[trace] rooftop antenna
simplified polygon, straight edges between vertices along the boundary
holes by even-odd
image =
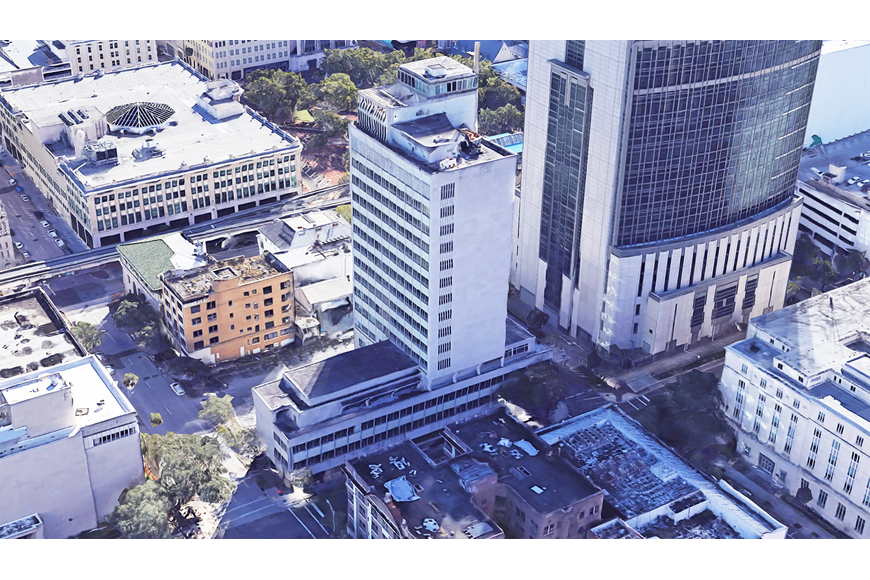
[[[473,66],[473,70],[476,75],[479,73],[480,49],[480,42],[475,42],[474,49]]]

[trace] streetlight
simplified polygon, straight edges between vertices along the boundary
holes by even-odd
[[[328,499],[326,499],[326,503],[328,507],[329,507],[332,514],[332,530],[334,534],[336,532],[335,519],[335,511]]]

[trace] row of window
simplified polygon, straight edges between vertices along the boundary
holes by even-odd
[[[407,246],[387,233],[374,222],[358,214],[354,207],[352,230],[354,234],[353,240],[355,244],[358,237],[367,243],[377,252],[384,255],[397,266],[404,271],[414,275],[418,280],[423,277],[412,266],[384,245],[378,240],[360,228],[359,223],[364,224],[376,232],[394,247],[400,250],[411,259],[411,262],[418,264],[423,270],[428,270],[429,265],[427,260],[411,251]]]
[[[427,425],[440,421],[489,403],[492,399],[492,395],[486,394],[479,398],[471,400],[466,403],[427,415],[423,418],[403,424],[390,430],[381,432],[374,435],[322,453],[318,455],[294,462],[292,467],[293,471],[308,466],[312,466],[335,457],[339,457],[349,452],[367,447],[375,443],[394,438]]]
[[[352,161],[352,166],[377,185],[390,192],[398,201],[407,207],[411,207],[425,216],[429,216],[429,207],[425,204],[407,193],[395,183],[383,175],[383,167],[379,167],[373,168],[362,162],[359,157],[355,157]],[[428,228],[426,232],[428,235]]]
[[[424,254],[428,254],[429,250],[429,244],[423,239],[404,227],[383,211],[375,204],[365,199],[354,191],[352,195],[353,207],[353,217],[355,218],[357,214],[357,208],[362,207],[375,217],[376,219],[390,227],[394,232],[398,233],[401,240],[409,240],[415,244]],[[418,261],[411,252],[400,247],[401,242],[395,242],[391,239],[389,240],[407,255],[416,261]],[[393,238],[388,234],[384,234],[385,237]]]
[[[407,326],[411,326],[419,335],[425,338],[428,336],[428,332],[427,327],[415,320],[406,312],[390,300],[383,306],[377,302],[370,296],[358,287],[354,287],[354,295],[362,302],[370,307],[379,315],[388,321],[393,327],[404,335],[409,340],[422,351],[426,351],[425,343],[409,331]],[[394,313],[402,318],[408,324],[401,324],[391,315]],[[388,311],[386,307],[390,307]]]
[[[352,184],[356,187],[365,192],[379,205],[383,207],[387,207],[409,224],[413,226],[425,235],[429,236],[429,227],[427,223],[417,218],[405,209],[407,206],[406,202],[400,200],[397,204],[390,196],[383,194],[376,188],[371,186],[355,175],[352,176]],[[373,180],[383,187],[386,180],[382,178],[375,172]],[[417,202],[418,206],[422,207],[421,203]],[[408,198],[403,195],[402,198]]]
[[[375,269],[362,260],[356,260],[355,264],[356,272],[363,272],[373,277],[380,286],[388,289],[392,294],[417,312],[421,313],[423,318],[427,318],[423,313],[423,309],[412,301],[412,297],[416,297],[419,302],[425,305],[428,305],[428,295],[424,292],[420,290],[403,277],[399,275],[385,264],[377,264],[391,277],[390,281],[380,275]],[[393,281],[398,283],[407,293],[402,292],[392,284]]]
[[[122,428],[113,430],[113,431],[97,435],[92,440],[92,445],[95,447],[100,445],[136,434],[137,432],[135,425]]]
[[[355,281],[385,304],[390,306],[393,310],[401,315],[405,319],[410,321],[414,320],[398,306],[385,294],[377,287],[372,284],[359,272],[357,272]],[[414,322],[414,324],[422,324],[424,329],[428,321],[428,316],[426,311],[415,304],[405,296],[401,296],[402,302],[412,310],[419,318],[421,322]]]

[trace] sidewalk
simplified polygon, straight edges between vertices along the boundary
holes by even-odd
[[[679,350],[659,360],[624,370],[618,368],[612,363],[604,362],[595,368],[595,374],[604,380],[610,389],[595,389],[604,394],[615,394],[618,400],[627,400],[655,390],[672,381],[679,373],[696,369],[708,372],[717,366],[721,365],[725,346],[744,339],[745,332],[735,331],[725,336],[716,337],[715,341],[708,339],[703,339],[686,350]],[[568,336],[558,328],[557,323],[552,316],[541,329],[545,336],[542,340],[553,348],[553,361],[571,370],[577,367],[585,367],[587,359],[595,350],[595,346],[585,340]],[[533,310],[533,306],[521,301],[518,297],[508,297],[508,311],[525,326],[526,317]],[[697,361],[707,359],[699,366]],[[663,378],[664,373],[674,373]]]
[[[808,515],[786,503],[780,496],[788,493],[785,489],[775,490],[771,482],[768,487],[760,485],[749,476],[745,475],[729,464],[719,464],[723,471],[723,478],[746,490],[751,494],[750,499],[774,518],[789,528],[788,537],[795,539],[804,539],[819,538],[828,539],[844,537],[838,533],[831,533],[826,526]]]
[[[700,370],[708,372],[713,368],[722,364],[724,357],[724,350],[726,346],[744,339],[746,335],[745,332],[734,332],[726,336],[718,338],[714,341],[703,339],[687,350],[680,350],[662,359],[623,371],[603,372],[605,380],[613,389],[619,389],[627,387],[635,394],[646,393],[672,381],[678,375],[691,370]],[[706,361],[699,365],[695,363],[702,360]],[[670,376],[661,376],[665,374]]]

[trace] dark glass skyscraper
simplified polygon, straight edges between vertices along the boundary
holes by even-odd
[[[585,332],[599,344],[644,348],[653,354],[712,334],[724,326],[782,305],[789,258],[796,233],[799,204],[793,192],[821,45],[821,41],[685,41],[533,41],[530,50],[518,279],[525,298],[559,316],[559,323],[573,334]]]

